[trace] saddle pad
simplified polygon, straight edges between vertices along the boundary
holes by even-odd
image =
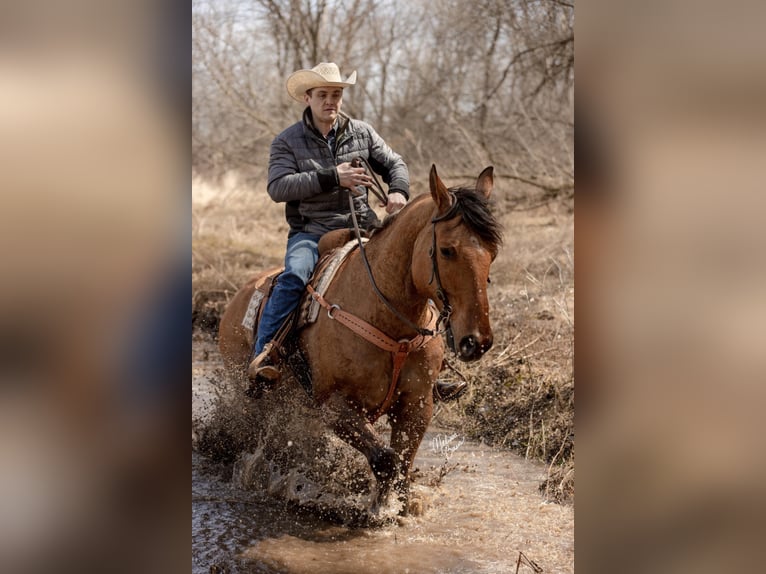
[[[264,300],[270,292],[274,281],[284,268],[280,267],[271,270],[257,281],[246,311],[241,323],[244,328],[250,333],[254,333],[256,323],[259,319],[259,308]]]
[[[314,277],[311,283],[317,293],[324,295],[334,278],[341,265],[349,255],[353,249],[358,247],[358,240],[353,240],[328,254],[329,261],[324,265],[318,266],[318,276]],[[304,324],[311,324],[317,320],[321,307],[318,302],[309,296],[310,303],[305,314]],[[361,240],[366,243],[366,237]]]
[[[241,324],[249,332],[254,332],[254,326],[259,306],[265,295],[262,291],[256,289],[251,298]]]

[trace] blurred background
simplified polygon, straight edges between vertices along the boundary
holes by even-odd
[[[3,2],[0,12],[0,296],[0,572],[169,572],[188,565],[188,500],[189,226],[190,11],[182,2],[103,2],[90,0]]]
[[[684,2],[642,3],[586,1],[577,4],[577,157],[576,236],[578,282],[576,368],[580,391],[576,422],[578,440],[577,567],[585,572],[710,572],[761,571],[763,562],[765,452],[762,446],[766,364],[763,320],[766,315],[766,286],[763,161],[766,157],[765,70],[766,58],[760,24],[766,16],[762,2]]]

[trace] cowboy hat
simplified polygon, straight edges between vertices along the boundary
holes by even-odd
[[[303,97],[306,91],[318,87],[339,87],[344,88],[356,84],[356,71],[353,71],[343,82],[338,66],[334,63],[327,63],[323,62],[311,69],[305,69],[297,71],[290,75],[287,80],[287,92],[294,100],[304,103]]]

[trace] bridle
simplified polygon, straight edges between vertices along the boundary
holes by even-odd
[[[432,228],[432,244],[428,252],[432,263],[432,270],[429,284],[436,280],[436,294],[442,304],[442,308],[439,313],[434,330],[418,326],[394,307],[377,286],[364,247],[361,232],[356,215],[352,194],[349,194],[349,203],[354,229],[360,252],[369,280],[378,299],[401,321],[421,336],[433,336],[437,334],[446,334],[448,345],[455,352],[454,340],[450,320],[453,309],[449,302],[448,296],[442,285],[439,270],[436,243],[436,223],[452,219],[460,213],[461,205],[457,197],[453,192],[449,192],[452,202],[450,207],[444,214],[431,218]],[[387,196],[366,159],[359,157],[358,159],[366,165],[368,172],[372,175],[374,186],[370,188],[383,203],[387,205]]]
[[[449,192],[452,202],[450,207],[444,214],[435,217],[431,219],[432,227],[432,244],[429,251],[429,255],[432,262],[432,274],[428,284],[431,284],[435,278],[437,288],[436,292],[437,296],[442,302],[442,309],[437,320],[437,331],[446,335],[448,345],[451,350],[456,351],[454,341],[454,337],[450,321],[452,310],[447,294],[442,285],[439,271],[436,241],[436,223],[449,220],[457,216],[461,210],[461,205],[457,197],[453,192]],[[444,328],[440,332],[439,330],[442,323],[444,323]]]

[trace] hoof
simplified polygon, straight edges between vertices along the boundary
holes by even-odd
[[[370,458],[369,463],[375,477],[379,483],[388,485],[387,491],[390,490],[391,483],[396,474],[398,458],[393,449],[387,448],[380,448],[374,452]]]
[[[408,507],[408,514],[415,516],[422,516],[424,511],[423,501],[418,499],[410,500]]]
[[[423,485],[417,484],[412,484],[409,493],[409,498],[407,502],[407,507],[409,512],[409,516],[414,517],[420,517],[427,513],[433,504],[434,496],[432,489],[428,488]]]

